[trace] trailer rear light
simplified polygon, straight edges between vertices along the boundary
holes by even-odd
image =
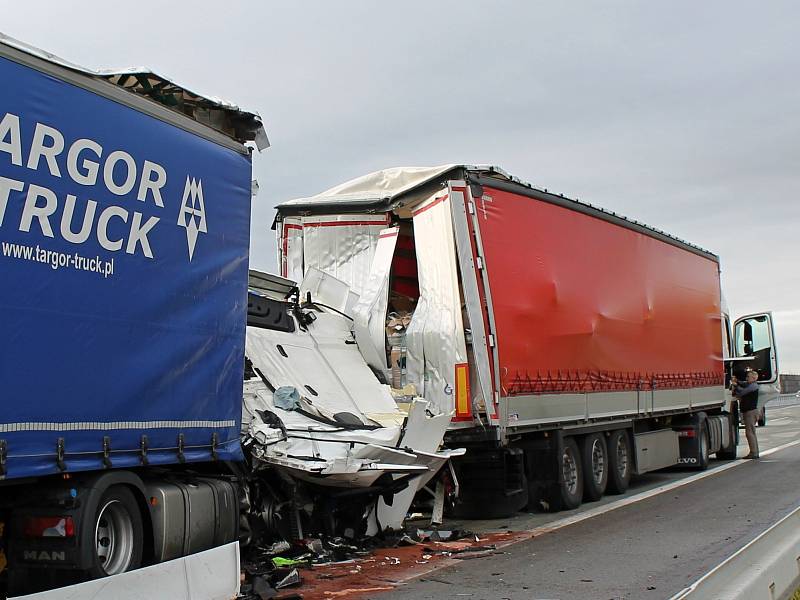
[[[73,518],[69,516],[55,517],[29,517],[24,520],[23,525],[23,532],[25,537],[39,538],[48,537],[74,537],[75,531]]]
[[[452,420],[455,421],[467,421],[472,420],[472,409],[470,396],[469,379],[469,371],[467,363],[459,363],[455,365],[455,415]]]
[[[696,430],[692,428],[692,429],[677,430],[678,436],[681,437],[693,438],[696,437]]]

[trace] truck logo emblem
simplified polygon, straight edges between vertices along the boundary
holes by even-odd
[[[23,560],[46,561],[66,561],[66,553],[63,551],[52,551],[48,552],[43,550],[42,551],[32,550],[23,550]]]
[[[202,187],[202,181],[187,177],[177,224],[186,229],[189,258],[191,262],[199,232],[207,233],[206,220]]]

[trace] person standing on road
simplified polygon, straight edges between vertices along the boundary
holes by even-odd
[[[743,457],[747,459],[759,459],[759,452],[756,434],[756,423],[758,419],[758,384],[757,386],[758,374],[755,370],[747,371],[746,384],[740,385],[736,377],[733,377],[731,383],[731,389],[733,396],[739,399],[739,410],[742,415],[745,426],[745,433],[749,448],[749,454]]]

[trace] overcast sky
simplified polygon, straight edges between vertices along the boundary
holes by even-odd
[[[454,163],[495,163],[523,179],[637,219],[710,249],[721,256],[723,289],[733,314],[769,309],[775,310],[782,371],[800,373],[800,227],[800,6],[795,2],[666,1],[558,3],[510,2],[224,2],[4,2],[0,31],[91,68],[146,66],[200,92],[224,97],[262,115],[273,146],[254,159],[261,190],[253,208],[252,266],[275,271],[274,233],[270,229],[277,201],[312,194],[353,177],[388,166]]]

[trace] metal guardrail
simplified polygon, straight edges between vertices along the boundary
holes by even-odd
[[[239,543],[235,542],[196,554],[113,576],[44,592],[13,598],[8,600],[95,600],[99,599],[138,600],[145,598],[149,600],[229,600],[237,597],[240,585]]]
[[[800,508],[797,508],[686,589],[673,596],[670,600],[780,600],[790,597],[800,582]]]
[[[778,398],[767,403],[767,407],[777,407],[797,405],[800,404],[800,398],[795,394],[780,394]]]

